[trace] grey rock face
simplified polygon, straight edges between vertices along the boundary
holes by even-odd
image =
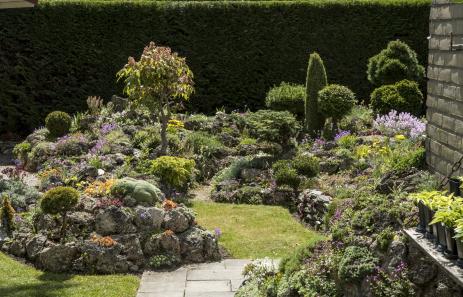
[[[137,206],[135,209],[135,216],[134,220],[136,225],[139,230],[155,230],[160,229],[164,218],[164,212],[161,208]]]
[[[194,221],[194,216],[192,212],[183,207],[178,207],[171,210],[164,212],[164,217],[163,224],[165,229],[171,230],[175,233],[180,233],[186,231]]]
[[[31,239],[26,242],[26,253],[28,258],[32,260],[36,258],[37,254],[43,250],[47,241],[47,237],[44,235],[39,234],[35,236]]]
[[[95,222],[95,228],[96,232],[104,236],[113,234],[122,233],[129,233],[137,231],[135,227],[132,223],[133,219],[132,214],[128,210],[114,206],[111,206],[102,210],[96,215]]]
[[[316,228],[322,224],[323,217],[327,211],[328,207],[332,200],[331,196],[324,195],[321,191],[308,189],[303,191],[298,197],[297,210],[299,218],[306,223]]]
[[[82,256],[78,260],[79,265],[83,266],[86,271],[91,271],[95,273],[102,273],[106,274],[119,273],[123,273],[128,272],[129,268],[129,264],[126,257],[122,255],[123,247],[121,244],[117,244],[111,247],[102,247],[92,242],[85,242],[82,247]]]
[[[64,245],[57,245],[45,248],[37,254],[39,266],[48,271],[55,272],[65,272],[70,270],[74,261],[78,255],[78,250],[76,246],[72,243]]]

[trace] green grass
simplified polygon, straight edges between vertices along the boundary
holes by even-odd
[[[139,283],[139,278],[132,275],[85,276],[83,275],[58,274],[43,272],[16,261],[0,252],[0,296],[5,297],[108,297],[128,297],[135,296]]]
[[[323,239],[323,236],[314,231],[305,228],[291,216],[287,209],[277,206],[224,204],[220,203],[202,202],[197,201],[193,203],[193,208],[197,214],[197,220],[200,225],[210,230],[217,228],[221,228],[222,234],[219,243],[227,249],[233,258],[260,258],[265,257],[280,258],[291,252],[296,248],[302,245],[313,244]]]

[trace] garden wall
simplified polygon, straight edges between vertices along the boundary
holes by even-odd
[[[446,175],[450,173],[453,164],[462,156],[463,149],[463,46],[461,51],[451,51],[451,40],[450,33],[454,33],[453,44],[463,44],[463,4],[456,4],[448,0],[433,0],[430,16],[430,33],[428,62],[427,113],[427,162],[431,169],[441,175]],[[455,175],[463,175],[463,171],[461,168]]]
[[[196,92],[191,101],[191,107],[202,112],[212,112],[224,105],[229,110],[262,107],[265,95],[270,87],[283,81],[304,83],[309,52],[318,51],[326,62],[329,81],[350,86],[361,99],[368,98],[371,88],[365,76],[368,58],[379,52],[390,40],[401,39],[417,51],[422,64],[426,61],[429,9],[429,0],[394,0],[324,1],[242,2],[215,1],[209,2],[171,2],[139,1],[132,3],[125,1],[59,1],[43,0],[34,10],[0,10],[0,134],[9,131],[25,133],[42,124],[44,116],[51,110],[59,109],[71,112],[83,109],[87,95],[99,95],[107,98],[121,91],[121,86],[116,84],[115,74],[126,62],[129,55],[138,57],[146,44],[152,40],[162,45],[170,46],[184,56],[195,74]]]

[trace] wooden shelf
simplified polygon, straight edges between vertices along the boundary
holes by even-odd
[[[413,243],[421,249],[427,256],[433,260],[440,269],[444,271],[461,287],[463,287],[463,269],[459,268],[456,264],[456,260],[450,260],[445,257],[442,253],[438,251],[435,245],[429,240],[424,237],[424,234],[418,232],[413,229],[405,229],[404,232],[409,239]]]

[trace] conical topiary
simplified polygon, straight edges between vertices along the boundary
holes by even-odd
[[[311,136],[315,137],[319,132],[323,128],[324,120],[323,116],[319,113],[318,108],[318,95],[319,91],[323,89],[327,84],[327,77],[324,65],[322,60],[318,53],[312,53],[309,58],[306,82],[305,116],[305,128]]]

